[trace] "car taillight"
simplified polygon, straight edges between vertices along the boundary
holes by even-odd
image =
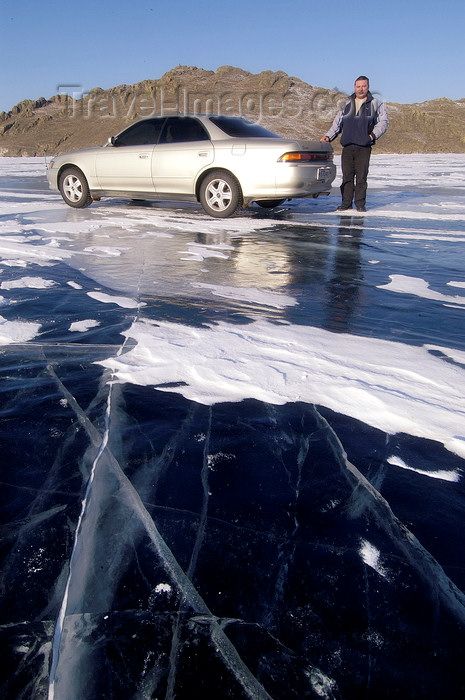
[[[288,152],[282,155],[278,160],[278,162],[301,162],[322,161],[326,161],[333,160],[333,153],[327,152],[311,152],[302,151],[298,152]]]

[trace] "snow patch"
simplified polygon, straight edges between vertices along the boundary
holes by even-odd
[[[273,292],[268,292],[254,288],[245,288],[231,287],[219,285],[215,285],[206,283],[193,283],[191,287],[209,290],[215,296],[237,300],[245,301],[251,303],[277,308],[283,308],[296,305],[297,301],[292,297],[284,294],[280,294]]]
[[[57,283],[51,280],[47,280],[39,277],[25,277],[15,280],[5,281],[0,284],[0,288],[7,290],[23,288],[40,289],[44,289],[52,287],[56,285]]]
[[[97,327],[101,324],[98,321],[91,319],[85,320],[72,323],[69,328],[69,331],[74,332],[84,332],[92,328]]]
[[[366,565],[370,567],[383,577],[387,579],[387,572],[385,568],[381,565],[380,561],[381,555],[379,550],[367,540],[362,540],[359,549],[359,553],[363,561]]]
[[[0,316],[0,345],[7,345],[17,343],[23,343],[32,340],[37,334],[40,328],[40,323],[27,322],[9,321],[2,316]]]
[[[465,306],[465,296],[461,296],[457,295],[453,296],[440,293],[430,289],[429,285],[424,279],[397,274],[388,275],[392,281],[384,285],[378,285],[378,289],[384,289],[398,293],[415,295],[419,297],[461,306]]]
[[[87,292],[87,295],[92,298],[103,303],[113,303],[123,308],[138,308],[142,305],[146,305],[143,303],[141,304],[133,299],[127,297],[119,296],[115,296],[99,292]]]
[[[128,352],[99,362],[113,371],[115,381],[151,386],[161,390],[180,393],[187,398],[207,405],[250,398],[277,405],[300,401],[324,406],[391,434],[401,432],[443,442],[447,449],[465,457],[464,418],[465,414],[464,373],[462,369],[431,354],[427,349],[379,339],[332,333],[323,329],[258,321],[243,326],[220,323],[211,326],[195,327],[160,321],[141,320],[136,322],[122,334],[138,343]]]
[[[429,471],[409,466],[398,456],[392,456],[387,459],[388,464],[412,471],[427,477],[452,482],[457,482],[461,479],[460,473],[456,470],[441,470]]]

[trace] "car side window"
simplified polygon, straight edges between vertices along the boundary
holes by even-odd
[[[168,117],[165,123],[160,139],[159,143],[176,143],[196,141],[209,140],[209,136],[203,125],[195,119],[188,117]]]
[[[120,146],[143,145],[153,145],[158,143],[161,130],[163,125],[164,119],[155,119],[151,120],[144,120],[133,125],[126,130],[117,137],[114,145],[120,147]]]

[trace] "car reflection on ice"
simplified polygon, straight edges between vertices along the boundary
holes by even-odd
[[[336,175],[332,148],[328,143],[282,138],[260,126],[237,117],[206,115],[145,118],[134,123],[101,147],[85,149],[60,155],[52,160],[47,171],[50,187],[61,192],[63,199],[70,207],[83,208],[104,196],[114,196],[132,199],[153,199],[199,201],[208,215],[222,218],[231,216],[241,208],[255,202],[270,209],[288,199],[328,195]]]

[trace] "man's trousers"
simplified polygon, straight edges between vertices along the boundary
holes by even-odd
[[[352,202],[355,196],[355,204],[356,208],[365,207],[367,186],[367,180],[371,150],[371,146],[363,147],[352,145],[343,147],[341,162],[342,170],[342,183],[340,188],[342,197],[342,206],[346,208],[352,207]]]

